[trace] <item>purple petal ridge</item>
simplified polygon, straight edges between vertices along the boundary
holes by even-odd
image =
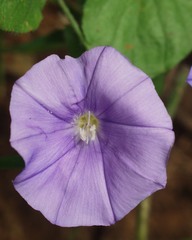
[[[14,179],[14,187],[33,208],[40,211],[51,223],[61,226],[69,226],[111,225],[122,218],[144,199],[156,191],[165,187],[167,179],[166,172],[166,166],[170,151],[174,141],[174,133],[171,119],[167,112],[165,107],[158,95],[150,78],[112,47],[101,47],[94,48],[86,52],[76,59],[68,56],[61,60],[57,55],[52,55],[33,66],[24,76],[17,80],[13,87],[10,106],[11,122],[11,130],[10,143],[25,160],[25,169]],[[89,110],[99,121],[95,139],[87,144],[80,139],[76,122],[79,116],[85,113]],[[187,81],[191,84],[192,72],[190,71]]]

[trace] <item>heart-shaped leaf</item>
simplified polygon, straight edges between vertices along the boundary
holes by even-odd
[[[41,11],[46,1],[47,0],[11,0],[9,1],[5,0],[1,0],[0,3],[0,29],[7,31],[9,31],[21,33],[28,32],[34,30],[38,27],[42,17]]]
[[[124,0],[120,1],[114,0],[87,0],[84,8],[83,27],[84,32],[87,42],[91,47],[101,45],[111,45],[130,58],[131,61],[152,77],[159,75],[170,69],[184,58],[192,49],[192,32],[191,28],[192,16],[192,1],[188,0],[145,0],[141,1],[131,0]]]

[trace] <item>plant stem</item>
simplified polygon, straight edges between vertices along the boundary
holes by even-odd
[[[151,201],[150,197],[142,201],[138,207],[137,217],[136,224],[136,240],[147,240],[148,238],[148,226],[150,210],[150,205]]]
[[[58,3],[63,11],[65,15],[66,15],[70,22],[74,30],[78,36],[81,42],[85,47],[87,49],[89,49],[89,47],[87,43],[79,26],[77,22],[70,11],[66,4],[64,0],[58,0]]]
[[[174,118],[176,114],[178,106],[180,102],[182,95],[183,97],[184,89],[185,84],[186,86],[186,81],[187,75],[189,71],[190,70],[186,67],[181,66],[181,67],[178,72],[177,75],[176,79],[176,83],[171,95],[166,105],[167,105],[167,109],[171,117]]]

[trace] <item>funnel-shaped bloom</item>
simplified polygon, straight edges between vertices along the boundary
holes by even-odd
[[[110,47],[98,47],[84,53],[77,59],[67,56],[62,60],[57,55],[52,55],[35,65],[21,78],[15,84],[13,88],[10,109],[12,121],[11,128],[11,144],[21,155],[25,162],[25,168],[16,178],[14,182],[15,188],[32,207],[42,212],[46,218],[55,224],[62,226],[95,225],[109,225],[122,218],[142,200],[157,190],[166,187],[166,162],[174,140],[174,134],[172,130],[172,122],[162,102],[155,91],[153,83],[147,75],[133,65],[117,51]]]
[[[191,86],[192,86],[192,68],[191,68],[188,75],[187,79],[187,83]]]

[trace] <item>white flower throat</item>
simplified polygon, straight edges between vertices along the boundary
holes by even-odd
[[[88,112],[80,116],[77,121],[79,135],[81,140],[87,143],[87,144],[91,141],[95,140],[96,136],[96,132],[98,125],[98,121],[96,117],[89,111]]]

